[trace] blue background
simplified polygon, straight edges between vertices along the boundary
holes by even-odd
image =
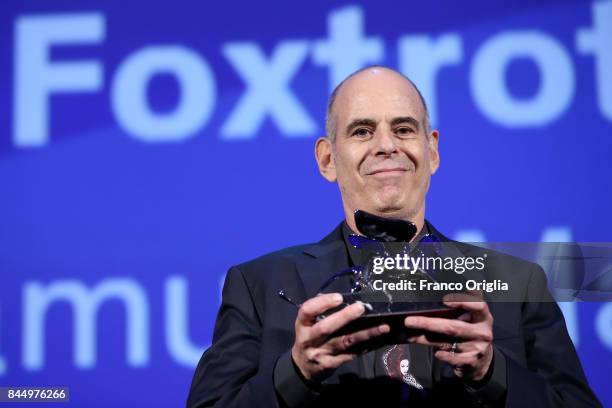
[[[317,64],[312,54],[316,41],[330,40],[330,17],[347,11],[361,16],[361,21],[348,21],[342,30],[361,28],[363,37],[379,39],[385,54],[374,62],[400,69],[399,38],[422,35],[435,39],[448,34],[460,41],[461,61],[442,68],[435,77],[435,126],[440,129],[441,168],[434,177],[428,197],[427,217],[442,232],[459,239],[536,242],[542,240],[611,241],[609,156],[612,152],[611,113],[603,108],[599,96],[612,91],[612,67],[598,75],[594,55],[578,51],[578,31],[593,29],[594,7],[610,10],[610,2],[440,1],[426,2],[185,2],[105,1],[3,2],[0,11],[0,385],[69,385],[72,406],[183,406],[198,356],[209,345],[224,273],[232,265],[286,246],[319,240],[343,218],[338,188],[319,177],[313,156],[314,140],[324,132],[325,105],[331,87],[329,66]],[[112,87],[129,57],[148,47],[179,46],[198,56],[208,68],[215,88],[209,113],[195,129],[173,138],[172,133],[151,143],[123,126],[113,108]],[[490,90],[499,85],[470,75],[479,51],[500,35],[534,33],[559,45],[569,61],[574,87],[555,83],[555,88],[572,90],[564,107],[550,117],[534,108],[542,123],[501,122],[487,114],[474,98],[475,80]],[[35,16],[56,17],[61,13],[77,17],[92,13],[103,22],[103,38],[79,44],[55,44],[50,51],[48,64],[91,61],[101,70],[99,89],[68,93],[61,90],[51,93],[46,119],[48,131],[39,145],[21,145],[15,127],[17,77],[28,70],[17,61],[17,22]],[[269,61],[279,43],[301,40],[308,50],[286,87],[313,123],[311,131],[282,131],[271,114],[241,138],[224,135],[222,129],[250,86],[222,51],[229,43],[252,44]],[[41,334],[36,337],[26,315],[40,297],[30,294],[73,283],[89,292],[109,282],[137,289],[143,297],[149,323],[138,345],[149,344],[149,352],[132,363],[127,356],[126,305],[116,297],[102,303],[94,319],[97,330],[94,361],[84,365],[75,361],[75,320],[71,303],[59,300],[47,307]],[[612,362],[612,310],[609,304],[564,305],[569,327],[591,384],[605,405],[612,405],[607,368]],[[544,75],[532,58],[518,55],[505,66],[502,86],[515,103],[531,101],[538,94]],[[149,78],[145,99],[151,115],[172,115],[185,92],[174,74],[161,72]],[[27,341],[41,344],[45,354],[37,368],[28,363]],[[37,121],[28,101],[22,114]],[[408,55],[410,64],[421,64],[420,55]],[[171,325],[186,319],[184,330]],[[169,338],[185,340],[171,347]],[[39,75],[25,81],[43,81]],[[174,287],[177,296],[166,295]]]

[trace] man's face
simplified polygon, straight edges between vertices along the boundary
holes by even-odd
[[[360,209],[380,215],[411,220],[416,222],[424,217],[424,199],[429,187],[430,177],[437,170],[439,163],[437,146],[438,134],[434,131],[429,137],[426,133],[424,108],[414,87],[400,75],[388,70],[374,68],[357,75],[346,82],[337,96],[333,111],[336,127],[336,139],[331,144],[331,161],[328,168],[320,170],[328,180],[338,182],[347,216]]]

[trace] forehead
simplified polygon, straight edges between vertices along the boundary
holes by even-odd
[[[372,68],[356,75],[345,82],[337,95],[334,111],[335,118],[340,124],[360,118],[367,118],[377,120],[385,120],[400,116],[412,116],[419,120],[424,117],[424,109],[417,92],[413,85],[405,78],[399,74],[392,71],[378,68]]]

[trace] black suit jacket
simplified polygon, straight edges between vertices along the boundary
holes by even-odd
[[[341,225],[319,243],[288,248],[231,268],[227,274],[211,347],[204,353],[196,369],[187,403],[187,407],[283,407],[285,401],[275,387],[274,376],[276,363],[290,361],[290,350],[294,341],[294,324],[298,309],[278,297],[280,288],[299,303],[315,295],[321,283],[328,277],[347,266],[347,251],[342,235]],[[525,302],[503,303],[489,303],[494,322],[495,365],[505,373],[506,389],[504,397],[496,402],[487,399],[487,390],[471,390],[458,379],[444,375],[444,364],[435,364],[432,368],[432,389],[418,402],[418,406],[483,406],[499,404],[509,407],[568,407],[601,406],[585,380],[582,368],[566,329],[563,316],[555,302],[528,302],[537,299],[550,298],[544,273],[539,266],[509,256],[489,252],[487,270],[494,269],[496,278],[504,279],[516,288],[523,288]],[[406,385],[387,377],[364,379],[358,359],[340,367],[321,389],[310,393],[303,403],[318,406],[352,407],[375,406],[395,407],[400,405]],[[456,247],[467,256],[478,256],[484,249],[455,242]]]

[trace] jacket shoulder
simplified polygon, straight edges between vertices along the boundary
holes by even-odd
[[[289,267],[294,268],[296,263],[311,257],[316,257],[329,250],[336,249],[342,242],[342,222],[331,232],[318,242],[314,243],[296,245],[288,247],[268,253],[248,261],[233,266],[240,270],[246,276],[255,278],[262,277],[262,273],[267,278]]]
[[[292,246],[274,251],[236,265],[234,267],[245,273],[253,274],[257,271],[269,269],[271,267],[277,267],[281,265],[293,264],[302,258],[308,256],[306,252],[316,244],[312,243],[313,244],[304,244]]]

